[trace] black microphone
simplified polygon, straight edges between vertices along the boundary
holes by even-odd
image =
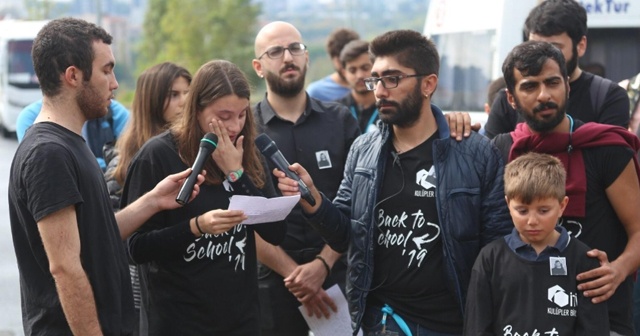
[[[212,133],[208,133],[201,139],[198,154],[192,167],[192,171],[183,184],[175,201],[184,206],[188,201],[191,195],[199,173],[201,172],[205,163],[217,146],[218,137]]]
[[[298,184],[302,198],[312,206],[316,204],[315,200],[306,184],[300,179],[298,175],[293,172],[288,168],[290,165],[279,150],[274,141],[267,135],[263,133],[258,136],[255,140],[256,145],[262,154],[272,160],[275,166],[286,174],[286,176],[298,182]]]

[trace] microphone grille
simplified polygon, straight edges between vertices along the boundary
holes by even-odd
[[[260,152],[264,153],[267,149],[273,142],[271,138],[270,138],[267,134],[263,133],[259,135],[255,138],[255,143]]]
[[[200,147],[205,147],[211,150],[213,150],[217,147],[218,137],[213,133],[209,132],[202,138],[200,143]]]

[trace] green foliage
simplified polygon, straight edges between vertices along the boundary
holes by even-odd
[[[255,25],[260,9],[259,5],[252,4],[252,0],[150,0],[148,10],[145,18],[139,62],[137,68],[141,71],[155,64],[165,61],[172,61],[185,67],[193,73],[203,64],[212,59],[224,59],[234,62],[248,74],[252,73],[251,60],[253,56],[253,42],[256,29]]]
[[[25,9],[27,13],[24,19],[31,20],[46,20],[51,19],[62,16],[69,10],[70,5],[68,4],[52,0],[23,0],[23,4]]]
[[[138,62],[137,72],[136,76],[145,69],[157,63],[156,59],[161,57],[161,52],[168,37],[161,31],[160,22],[167,12],[167,4],[168,0],[149,0],[148,5],[143,24],[143,37],[139,45]]]

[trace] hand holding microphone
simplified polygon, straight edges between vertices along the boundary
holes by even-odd
[[[197,156],[193,165],[191,173],[184,182],[180,190],[176,199],[176,202],[182,205],[187,203],[191,195],[199,173],[203,168],[206,161],[217,147],[218,137],[212,133],[207,133],[201,140],[199,150]]]
[[[263,155],[271,160],[277,168],[283,172],[289,178],[296,181],[302,198],[312,206],[315,206],[316,202],[309,189],[306,184],[302,181],[298,175],[289,169],[290,165],[279,150],[275,143],[271,139],[269,136],[263,133],[258,136],[255,140],[255,144]]]

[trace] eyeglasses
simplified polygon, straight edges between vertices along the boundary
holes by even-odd
[[[283,57],[285,50],[288,50],[292,56],[299,56],[304,54],[307,48],[303,43],[295,42],[290,44],[286,47],[279,46],[275,46],[268,49],[261,55],[257,58],[260,59],[266,54],[269,58],[274,59],[279,59]]]
[[[424,74],[420,74],[406,75],[393,75],[378,77],[373,77],[365,78],[364,81],[367,90],[371,91],[375,90],[376,87],[379,82],[382,82],[383,87],[386,89],[391,89],[397,87],[401,79],[405,78],[426,76],[428,75]]]

